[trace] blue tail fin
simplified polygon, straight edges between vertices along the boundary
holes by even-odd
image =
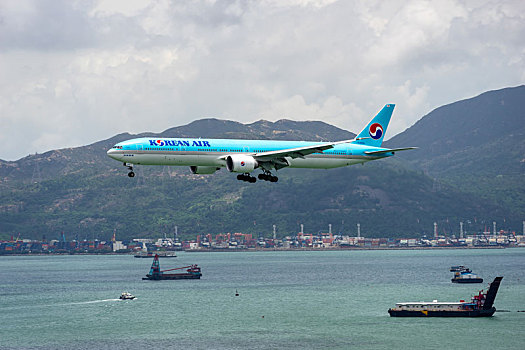
[[[395,104],[386,104],[382,109],[356,137],[356,141],[354,143],[367,145],[371,146],[380,147],[382,143],[395,106]]]

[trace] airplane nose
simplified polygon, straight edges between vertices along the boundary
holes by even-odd
[[[117,155],[118,151],[117,150],[112,148],[107,151],[107,155],[110,157],[114,159],[117,159]]]

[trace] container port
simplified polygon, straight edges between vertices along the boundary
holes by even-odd
[[[0,241],[0,255],[17,254],[132,254],[137,257],[146,257],[151,258],[156,254],[162,257],[176,257],[175,251],[204,251],[261,250],[267,249],[276,250],[315,249],[414,249],[437,248],[486,248],[525,247],[525,236],[506,231],[487,231],[470,234],[466,234],[461,226],[459,238],[454,235],[438,235],[436,224],[434,237],[404,238],[381,238],[365,237],[361,235],[361,226],[357,224],[357,235],[333,234],[330,226],[327,233],[305,233],[302,226],[300,232],[280,238],[276,236],[275,224],[273,234],[255,237],[251,234],[240,233],[210,234],[196,234],[195,239],[179,240],[176,235],[172,238],[165,237],[156,239],[146,238],[139,238],[124,240],[117,240],[115,233],[111,240],[81,240],[77,238],[68,241],[64,232],[57,239],[43,240],[20,239],[20,236],[8,240]]]

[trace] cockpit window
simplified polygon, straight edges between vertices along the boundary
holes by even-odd
[[[112,148],[117,149],[123,149],[123,147],[121,146],[115,146]]]

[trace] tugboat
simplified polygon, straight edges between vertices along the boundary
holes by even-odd
[[[491,317],[497,309],[493,305],[500,284],[503,277],[496,277],[493,282],[489,284],[489,288],[487,292],[483,294],[483,290],[476,295],[472,297],[470,302],[465,302],[463,299],[458,302],[439,302],[435,300],[431,302],[414,302],[396,303],[396,307],[387,310],[391,317]]]
[[[155,256],[149,272],[142,280],[167,280],[190,279],[198,279],[202,276],[201,269],[196,264],[182,267],[164,270],[160,270],[159,260],[159,256],[156,254]],[[168,271],[180,270],[183,269],[187,269],[185,273],[164,273]]]
[[[120,295],[119,299],[124,300],[132,300],[136,297],[131,294],[132,293],[127,292],[124,292]]]
[[[464,268],[458,271],[455,271],[454,276],[451,280],[454,283],[482,283],[483,279],[479,277],[470,270],[469,268],[463,267]]]

